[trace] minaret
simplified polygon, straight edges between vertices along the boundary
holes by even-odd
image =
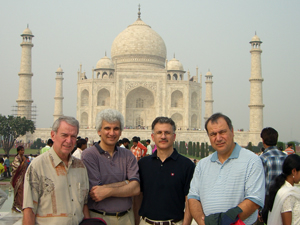
[[[213,96],[212,85],[213,83],[212,78],[213,76],[211,72],[209,71],[208,71],[205,76],[206,78],[205,85],[206,83],[206,88],[205,101],[204,99],[205,105],[205,113],[204,120],[206,121],[213,113],[213,101],[214,103]]]
[[[20,45],[22,48],[21,60],[20,71],[18,74],[19,76],[19,88],[18,99],[16,100],[17,104],[17,116],[24,117],[26,117],[26,119],[32,119],[31,116],[31,109],[33,101],[32,99],[31,78],[33,74],[31,70],[31,50],[34,45],[32,43],[32,39],[34,36],[31,31],[28,27],[23,31],[23,34],[21,34],[22,39],[23,39],[21,44]]]
[[[61,67],[59,67],[56,72],[56,87],[54,101],[55,99],[54,108],[54,112],[53,117],[54,115],[54,121],[55,121],[61,116],[63,116],[63,98],[64,100],[63,93],[63,73],[64,73]]]
[[[263,106],[264,108],[262,93],[262,83],[263,81],[261,67],[261,55],[262,51],[260,48],[261,42],[259,37],[255,34],[255,35],[250,42],[251,46],[251,51],[250,49],[251,57],[251,76],[249,80],[250,82],[250,102],[249,107],[250,111],[249,130],[251,132],[260,132],[263,128]]]

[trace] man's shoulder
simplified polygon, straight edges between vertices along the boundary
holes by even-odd
[[[210,155],[205,157],[201,159],[200,160],[197,164],[198,165],[199,163],[199,166],[204,166],[204,168],[207,164],[212,163],[214,162],[210,159],[212,158],[214,154],[217,154],[217,152],[215,152],[211,154]]]
[[[259,159],[259,156],[255,154],[255,153],[250,150],[243,148],[241,148],[240,153],[243,157],[244,156],[254,159],[252,158],[256,159]]]
[[[72,162],[72,167],[75,168],[85,168],[85,166],[82,160],[79,159],[73,156],[71,156],[73,161]]]
[[[184,156],[179,153],[178,154],[178,161],[181,162],[182,162],[188,165],[188,164],[193,165],[194,165],[193,161],[185,156]]]
[[[287,155],[281,151],[276,148],[272,148],[274,149],[270,149],[264,152],[260,157],[263,159],[267,159],[271,157],[286,157]]]
[[[146,164],[151,163],[153,156],[154,155],[151,155],[143,157],[138,161],[138,165],[141,166],[148,165]]]
[[[83,151],[82,152],[82,158],[87,157],[93,156],[97,154],[98,150],[95,146],[94,144],[93,146],[92,146],[88,148]]]

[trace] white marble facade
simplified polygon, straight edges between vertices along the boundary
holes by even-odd
[[[211,71],[206,74],[206,97],[202,96],[202,75],[198,73],[198,67],[193,77],[188,70],[186,77],[184,68],[180,61],[175,58],[167,60],[167,51],[165,43],[158,33],[140,19],[140,12],[138,19],[118,35],[113,42],[111,49],[111,59],[106,55],[96,63],[96,68],[92,70],[92,74],[82,73],[82,65],[80,65],[77,78],[77,109],[76,116],[80,124],[79,136],[84,137],[89,137],[90,142],[99,140],[95,127],[96,116],[102,110],[108,108],[118,109],[125,117],[125,128],[120,138],[126,137],[130,139],[134,136],[139,136],[143,139],[149,139],[151,134],[151,123],[158,116],[164,116],[171,117],[175,122],[178,129],[176,138],[178,141],[209,142],[202,120],[202,101],[205,102],[204,119],[208,118],[213,112],[213,84]],[[250,98],[250,110],[249,131],[235,131],[235,141],[244,147],[251,141],[255,146],[261,141],[260,132],[263,126],[263,111],[261,59],[260,39],[255,35],[251,41],[251,57]],[[50,137],[50,128],[37,128],[34,134],[28,134],[18,139],[28,142],[40,138],[45,141]],[[62,113],[62,89],[56,101],[58,109],[54,109],[54,116]],[[22,56],[22,60],[29,57],[29,46]],[[31,101],[31,87],[29,92],[21,96],[27,96],[27,100]],[[31,68],[26,70],[28,75],[26,79],[32,78]],[[23,91],[25,87],[19,87],[19,93]],[[31,65],[31,58],[25,62]],[[18,104],[21,104],[21,98],[19,94]],[[30,81],[28,79],[27,84],[31,85]],[[21,65],[21,70],[26,67]],[[234,118],[231,118],[234,126]]]
[[[184,80],[184,76],[185,72],[181,63],[175,57],[169,61],[166,60],[166,46],[162,38],[148,25],[138,18],[133,24],[129,26],[116,37],[112,45],[111,52],[111,59],[105,56],[98,61],[92,75],[89,79],[86,74],[82,72],[81,65],[78,73],[77,114],[77,118],[80,122],[81,128],[88,129],[95,127],[95,120],[98,112],[106,108],[113,108],[118,110],[125,116],[125,126],[130,129],[140,127],[150,128],[152,121],[158,116],[167,116],[172,118],[176,123],[178,128],[185,129],[200,129],[202,110],[201,105],[202,95],[202,87],[197,76]]]

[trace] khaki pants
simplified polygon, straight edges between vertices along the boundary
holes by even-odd
[[[123,216],[121,217],[113,216],[109,216],[96,213],[92,211],[89,211],[90,213],[91,218],[95,218],[96,217],[101,218],[109,225],[133,225],[135,224],[134,219],[134,215],[132,210],[131,210]]]
[[[140,224],[138,225],[149,225],[149,223],[145,222],[146,221],[141,218]],[[182,219],[181,221],[174,223],[170,223],[170,225],[182,225],[183,221]],[[161,221],[153,220],[151,221],[160,222],[164,222],[166,221]]]

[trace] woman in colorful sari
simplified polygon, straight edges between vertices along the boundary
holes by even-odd
[[[24,147],[22,146],[18,146],[17,149],[17,154],[13,162],[12,163],[12,172],[11,185],[13,186],[14,190],[14,200],[12,208],[12,210],[17,212],[21,212],[22,208],[23,201],[23,197],[24,179],[26,170],[29,164],[29,160],[25,157],[24,152]]]

